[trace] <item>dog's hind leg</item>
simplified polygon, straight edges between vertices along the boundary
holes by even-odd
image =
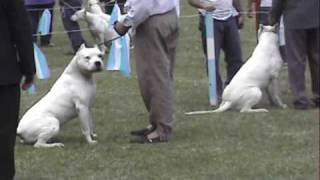
[[[50,118],[50,123],[46,126],[41,129],[36,142],[34,145],[35,148],[43,148],[60,147],[64,147],[64,144],[60,143],[47,143],[50,139],[58,134],[60,128],[59,125],[59,121],[54,118]]]
[[[266,109],[252,109],[253,106],[259,103],[262,97],[262,93],[260,89],[257,87],[253,87],[249,89],[248,89],[244,95],[242,97],[242,101],[243,99],[244,103],[240,111],[241,112],[268,112],[268,110]]]

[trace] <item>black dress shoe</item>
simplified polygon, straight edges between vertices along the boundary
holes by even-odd
[[[313,98],[312,100],[314,104],[315,108],[319,108],[320,106],[320,98]]]
[[[168,140],[166,139],[161,139],[160,137],[152,138],[148,139],[150,138],[147,138],[147,136],[137,136],[129,141],[131,142],[130,143],[146,144],[150,144],[161,143],[168,142]]]
[[[130,132],[131,135],[140,136],[144,136],[150,133],[156,129],[153,125],[152,128],[144,128],[139,130],[135,130]]]
[[[310,103],[306,100],[295,100],[293,104],[295,109],[300,110],[306,110],[310,108]]]

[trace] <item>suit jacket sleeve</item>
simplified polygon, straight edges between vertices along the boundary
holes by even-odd
[[[13,36],[13,40],[15,44],[18,54],[20,70],[23,75],[27,76],[31,76],[35,74],[35,66],[32,36],[31,27],[28,17],[28,15],[24,5],[24,2],[21,0],[4,0],[7,1],[7,14],[10,24],[10,31],[12,32]]]
[[[285,6],[286,0],[273,0],[272,3],[272,8],[270,12],[271,19],[271,23],[272,25],[278,22],[280,22],[280,18],[283,13]]]

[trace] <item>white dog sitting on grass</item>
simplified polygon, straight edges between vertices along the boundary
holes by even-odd
[[[242,112],[268,112],[268,109],[252,109],[252,107],[259,103],[262,98],[262,90],[266,88],[270,100],[275,104],[283,108],[288,107],[281,100],[279,95],[280,91],[278,78],[282,67],[283,61],[280,55],[279,48],[278,36],[276,32],[276,28],[273,26],[264,26],[261,31],[259,38],[259,42],[250,58],[240,69],[233,78],[229,85],[227,85],[223,93],[222,102],[218,109],[213,111],[202,111],[187,113],[188,115],[197,114],[202,114],[218,112],[223,112],[232,108],[238,109]]]
[[[102,71],[104,66],[103,64],[101,51],[97,47],[91,48],[86,48],[83,44],[63,73],[55,83],[49,92],[25,113],[20,122],[17,129],[17,133],[24,143],[34,143],[34,147],[63,147],[63,143],[54,143],[48,144],[48,141],[59,133],[61,126],[68,121],[74,118],[79,117],[83,135],[84,135],[89,144],[94,144],[98,142],[92,138],[96,137],[96,135],[93,128],[94,128],[90,111],[92,105],[96,94],[96,85],[93,77],[93,73]]]

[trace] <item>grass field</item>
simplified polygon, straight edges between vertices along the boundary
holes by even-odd
[[[35,149],[31,146],[23,145],[17,142],[16,151],[17,180],[314,180],[318,179],[319,143],[319,110],[296,111],[291,107],[292,95],[288,87],[287,69],[283,69],[281,76],[281,91],[283,100],[291,106],[284,110],[272,107],[265,101],[260,104],[266,106],[271,112],[267,113],[243,114],[233,111],[217,114],[187,117],[184,112],[195,110],[204,110],[209,109],[207,94],[208,88],[204,65],[199,33],[197,29],[198,21],[197,17],[184,17],[180,19],[181,33],[178,50],[175,74],[175,102],[174,125],[175,137],[170,143],[153,145],[141,145],[129,143],[130,136],[128,131],[146,126],[148,122],[147,115],[138,89],[135,71],[130,79],[123,78],[117,72],[104,72],[96,75],[97,83],[97,94],[95,106],[92,110],[97,131],[99,144],[95,146],[89,146],[81,135],[79,123],[77,119],[65,125],[57,139],[66,145],[61,149]],[[48,62],[52,71],[52,79],[45,81],[37,81],[37,96],[31,96],[23,92],[22,97],[21,114],[47,92],[72,57],[66,54],[70,49],[66,34],[58,34],[53,37],[55,47],[43,49],[48,58]],[[242,45],[245,59],[249,56],[255,45],[255,37],[251,20],[246,20],[245,29],[241,31]],[[196,14],[196,10],[187,5],[186,1],[182,1],[182,16]],[[63,31],[58,11],[56,11],[55,31]],[[136,69],[132,58],[132,70]],[[221,66],[225,65],[222,60]]]

